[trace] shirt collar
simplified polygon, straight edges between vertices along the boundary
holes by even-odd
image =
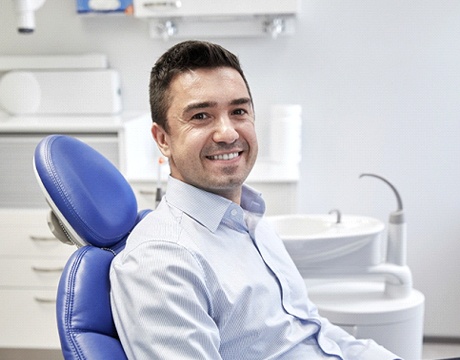
[[[170,176],[168,179],[167,189],[165,199],[168,203],[182,211],[209,229],[209,230],[214,233],[222,221],[230,206],[239,206],[227,199],[218,195],[208,192],[176,179]],[[265,203],[260,194],[247,185],[243,185],[241,205],[242,208],[261,217],[265,211]]]

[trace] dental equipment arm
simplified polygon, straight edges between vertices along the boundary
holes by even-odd
[[[391,297],[403,297],[409,293],[412,287],[412,275],[410,270],[406,264],[407,256],[407,227],[403,209],[402,200],[396,188],[386,179],[378,175],[368,173],[360,174],[360,178],[366,176],[378,178],[387,184],[391,188],[395,195],[397,200],[397,210],[390,213],[389,219],[388,230],[387,249],[386,264],[382,264],[384,269],[389,266],[392,267],[392,273],[397,275],[398,279],[403,280],[399,283],[395,283],[387,277],[385,284],[385,293]],[[395,267],[391,265],[397,265]]]
[[[15,11],[17,15],[17,19],[18,23],[17,28],[19,33],[28,34],[34,32],[35,28],[35,12],[43,5],[46,0],[12,0]]]
[[[406,266],[407,252],[407,228],[404,215],[402,201],[397,189],[387,180],[379,175],[371,174],[361,174],[359,178],[367,176],[378,178],[390,186],[396,196],[398,207],[396,211],[390,213],[389,219],[388,232],[387,262],[390,263],[402,266]]]

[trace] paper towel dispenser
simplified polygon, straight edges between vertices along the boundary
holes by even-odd
[[[117,114],[121,112],[122,108],[120,89],[120,78],[117,71],[110,69],[85,71],[80,70],[66,71],[9,71],[0,78],[0,108],[13,115],[87,114],[96,114],[100,115]]]
[[[231,0],[133,0],[134,16],[151,20],[150,33],[152,37],[160,37],[167,39],[172,36],[179,37],[190,37],[201,36],[212,37],[216,36],[230,37],[268,35],[275,37],[279,35],[293,32],[293,21],[300,10],[301,0]]]
[[[6,112],[10,115],[68,115],[79,114],[110,115],[119,114],[122,110],[121,85],[119,73],[115,70],[108,68],[107,56],[100,54],[84,54],[80,55],[22,55],[8,55],[0,56],[0,113]]]

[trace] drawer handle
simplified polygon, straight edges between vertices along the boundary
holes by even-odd
[[[45,273],[60,273],[65,269],[61,266],[55,267],[46,267],[36,266],[32,266],[32,270],[36,272]]]
[[[42,241],[46,242],[49,241],[58,241],[58,239],[54,237],[39,236],[31,235],[28,237],[33,241]]]
[[[39,303],[46,304],[54,304],[56,303],[56,299],[54,298],[48,298],[36,296],[34,296],[34,300]]]
[[[147,190],[139,190],[139,192],[141,195],[145,195],[152,196],[156,194],[156,192],[155,191]]]
[[[180,1],[158,1],[156,2],[148,2],[143,4],[144,7],[149,9],[162,8],[174,8],[178,9],[182,7],[182,2]]]

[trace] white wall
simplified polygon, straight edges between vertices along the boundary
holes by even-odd
[[[216,39],[240,56],[250,82],[255,99],[262,146],[266,146],[268,119],[268,106],[273,103],[300,103],[304,110],[304,150],[299,211],[312,213],[325,212],[338,207],[342,212],[374,216],[386,221],[389,212],[396,208],[395,198],[385,185],[374,179],[357,179],[361,172],[374,172],[386,177],[396,185],[402,195],[407,216],[409,239],[409,264],[413,270],[416,287],[426,294],[426,335],[460,336],[460,310],[458,306],[460,266],[458,258],[460,251],[460,140],[460,64],[460,2],[453,0],[392,0],[380,1],[358,0],[302,0],[303,9],[295,36],[276,39]],[[156,57],[173,44],[149,39],[146,23],[137,19],[122,17],[80,17],[76,15],[74,1],[48,0],[37,14],[37,29],[34,35],[17,35],[11,1],[2,1],[0,12],[0,54],[39,54],[99,52],[108,54],[111,66],[122,73],[125,109],[148,110],[147,89],[149,70]]]

